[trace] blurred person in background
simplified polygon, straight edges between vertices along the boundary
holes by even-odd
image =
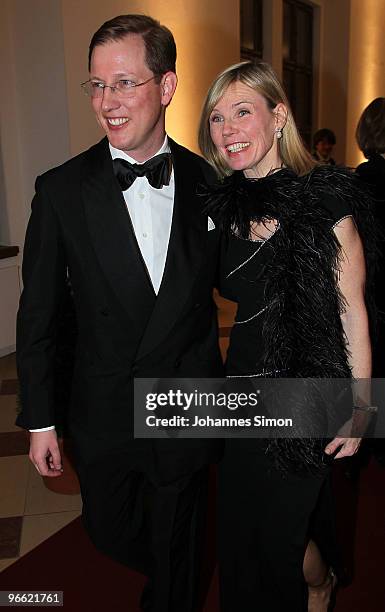
[[[373,199],[373,210],[377,227],[379,252],[375,281],[375,297],[377,309],[377,324],[372,338],[373,356],[373,377],[385,378],[385,291],[384,287],[385,267],[385,97],[377,97],[363,111],[356,128],[356,139],[360,149],[367,160],[359,165],[356,170],[357,174],[367,186]],[[373,440],[370,445],[373,453],[381,465],[385,466],[385,447],[384,440]]]
[[[356,131],[356,137],[359,148],[367,160],[357,167],[356,172],[368,187],[373,198],[375,218],[380,235],[379,240],[380,260],[376,280],[376,299],[378,311],[378,322],[377,337],[374,342],[373,376],[385,377],[385,357],[384,353],[385,337],[385,293],[383,281],[385,273],[385,97],[377,97],[364,110],[359,120]]]
[[[319,130],[314,134],[313,139],[313,155],[314,159],[316,159],[318,163],[326,165],[336,165],[335,161],[332,157],[333,149],[336,143],[336,139],[335,135],[333,131],[327,128],[324,128]]]

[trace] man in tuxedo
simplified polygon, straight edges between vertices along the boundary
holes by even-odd
[[[54,477],[61,475],[61,460],[55,428],[53,371],[56,346],[57,315],[69,279],[73,295],[78,331],[69,417],[83,499],[83,522],[96,546],[119,561],[148,573],[149,583],[142,600],[142,609],[154,612],[191,612],[196,606],[197,569],[203,525],[208,464],[219,457],[218,443],[208,440],[150,440],[133,438],[133,377],[200,377],[221,376],[222,367],[218,345],[216,314],[212,294],[218,251],[218,232],[204,213],[205,200],[198,195],[199,186],[212,179],[210,168],[201,158],[175,143],[165,132],[165,112],[178,84],[175,72],[176,50],[172,33],[149,16],[123,15],[104,23],[92,38],[89,51],[90,78],[83,86],[106,137],[88,150],[38,178],[26,237],[23,266],[24,287],[18,315],[17,348],[22,407],[17,423],[31,431],[30,459],[42,475]]]

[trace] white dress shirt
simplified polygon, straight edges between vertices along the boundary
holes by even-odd
[[[174,171],[172,171],[169,185],[158,189],[151,186],[146,177],[137,177],[133,184],[123,194],[131,220],[137,241],[151,280],[155,293],[158,294],[163,275],[166,259],[171,228],[175,190]],[[123,151],[118,150],[109,144],[112,159],[121,158],[133,164],[138,163]],[[170,152],[167,136],[162,146],[153,157],[162,153]]]
[[[175,191],[174,170],[172,170],[169,186],[164,186],[160,189],[153,188],[149,183],[146,177],[137,177],[133,184],[123,194],[138,244],[140,250],[155,292],[158,295],[164,271],[171,229]],[[122,151],[109,144],[112,159],[121,158],[133,164],[138,162]],[[166,135],[163,145],[155,155],[171,152]],[[32,432],[39,432],[53,430],[54,426],[30,430]]]

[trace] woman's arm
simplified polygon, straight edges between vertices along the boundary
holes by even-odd
[[[340,290],[346,301],[345,311],[341,316],[343,327],[346,337],[349,354],[349,363],[352,369],[353,377],[359,379],[368,379],[371,375],[371,350],[368,319],[365,303],[365,262],[362,244],[353,219],[349,217],[342,220],[335,226],[334,231],[341,246],[341,259],[338,284]],[[360,443],[360,438],[347,438],[337,437],[324,448],[326,453],[331,454],[339,447],[341,447],[335,458],[339,458],[352,455],[357,451]]]

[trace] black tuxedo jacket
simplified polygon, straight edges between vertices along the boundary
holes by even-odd
[[[219,230],[208,231],[208,218],[203,212],[205,201],[198,193],[199,186],[210,180],[210,168],[203,159],[170,140],[175,178],[175,198],[171,232],[164,274],[158,296],[154,292],[136,240],[124,199],[114,174],[107,138],[85,152],[38,178],[25,243],[23,266],[24,289],[21,298],[17,324],[17,359],[23,409],[17,420],[18,425],[31,429],[54,425],[53,374],[57,311],[64,294],[68,274],[72,286],[78,329],[69,421],[79,460],[84,464],[112,453],[125,453],[133,467],[149,471],[155,480],[169,480],[197,469],[218,455],[218,444],[209,440],[155,440],[133,439],[133,377],[206,377],[223,375],[218,343],[216,309],[212,299],[218,256]]]

